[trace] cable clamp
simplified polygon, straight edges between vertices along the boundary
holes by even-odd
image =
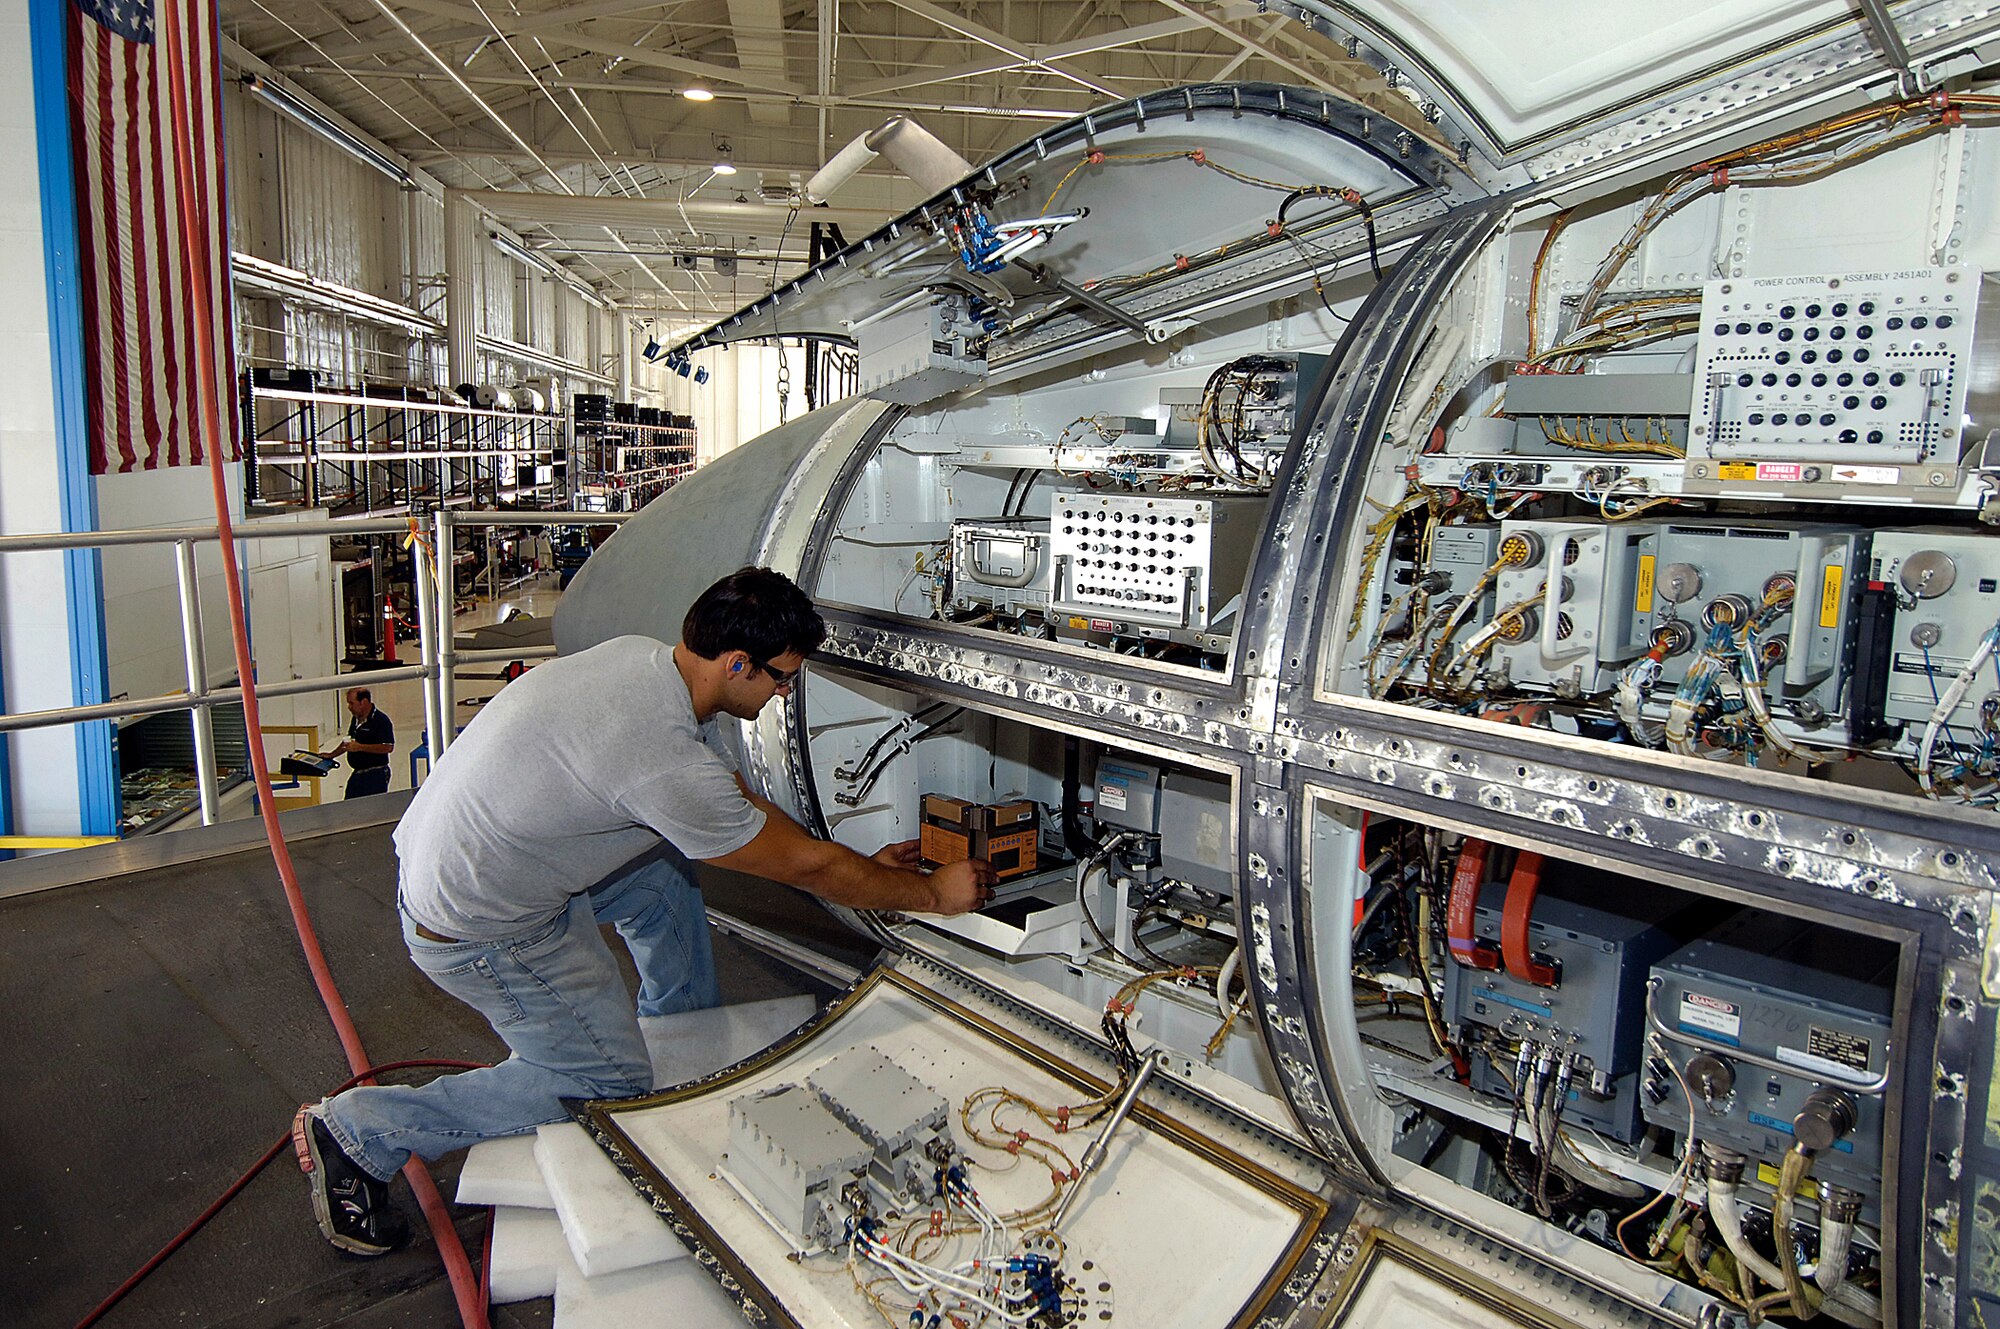
[[[1206,165],[1207,161],[1204,150],[1200,148],[1196,148],[1187,154],[1188,159],[1198,165]]]
[[[1278,221],[1267,219],[1266,226],[1268,238],[1280,238],[1284,232],[1284,227]]]
[[[1729,183],[1729,172],[1727,167],[1717,167],[1711,173],[1711,186],[1716,189],[1725,189]]]
[[[1176,253],[1173,257],[1173,265],[1177,271],[1186,271],[1190,265],[1190,259],[1184,254]]]
[[[1106,154],[1100,149],[1094,149],[1086,154],[1086,163],[1092,165],[1102,165],[1106,159]]]

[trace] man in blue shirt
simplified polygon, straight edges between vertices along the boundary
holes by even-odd
[[[373,704],[370,689],[354,688],[346,692],[346,704],[352,717],[347,738],[330,755],[347,755],[352,770],[343,797],[350,799],[387,792],[391,774],[388,757],[395,747],[393,725],[389,717]]]

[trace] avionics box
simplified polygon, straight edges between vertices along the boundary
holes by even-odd
[[[921,800],[920,851],[924,863],[936,868],[973,857],[987,861],[1002,881],[1036,872],[1040,807],[1030,799],[997,804],[980,804],[936,793],[926,793]]]

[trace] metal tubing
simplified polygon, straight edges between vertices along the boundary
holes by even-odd
[[[190,709],[196,704],[188,695],[176,693],[154,697],[0,715],[0,733],[108,719],[123,719]],[[355,685],[358,679],[376,683],[426,678],[431,670],[415,665],[396,669],[259,684],[259,697],[280,697],[341,690]],[[203,700],[210,706],[241,702],[244,691],[238,686],[207,691]]]
[[[1711,1042],[1668,1027],[1659,1014],[1656,1000],[1663,981],[1656,976],[1649,980],[1645,1002],[1645,1017],[1651,1032],[1660,1038],[1687,1046],[1719,1053],[1734,1061],[1744,1062],[1769,1071],[1797,1075],[1801,1068],[1732,1045]],[[1849,1091],[1871,1097],[1881,1096],[1889,1086],[1890,1076],[1887,1061],[1893,1049],[1884,1043],[1885,1070],[1867,1080],[1853,1079],[1822,1069],[1811,1071],[1812,1076]]]
[[[0,536],[0,554],[42,551],[176,543],[181,541],[210,542],[218,539],[217,527],[208,525],[106,531],[60,532]],[[399,518],[329,518],[265,524],[250,523],[233,530],[238,541],[341,536],[403,535],[408,533],[409,519]],[[617,526],[637,514],[570,511],[537,511],[533,512],[456,512],[452,520],[461,526]]]
[[[185,663],[187,692],[197,703],[190,709],[199,801],[203,825],[213,825],[218,819],[218,788],[211,709],[207,701],[208,679],[195,547],[191,540],[176,541],[175,552]]]
[[[1158,1069],[1165,1053],[1155,1048],[1144,1057],[1104,1127],[1079,1160],[1077,1177],[1065,1193],[1047,1227],[1052,1230],[1058,1227],[1087,1180],[1102,1160],[1114,1133],[1130,1114],[1140,1094]]]
[[[638,514],[627,512],[525,511],[519,512],[480,512],[454,511],[451,520],[455,526],[542,526],[619,525]]]
[[[507,662],[517,660],[551,658],[558,654],[557,648],[552,645],[540,645],[515,648],[488,648],[455,652],[455,662],[460,665],[483,663]]]
[[[436,578],[436,559],[427,550],[423,541],[414,541],[413,546],[413,590],[418,612],[420,652],[426,743],[434,742],[440,728],[437,687],[437,661],[436,604],[432,584]]]
[[[438,608],[435,626],[438,669],[435,678],[439,726],[431,731],[430,748],[433,769],[454,738],[456,701],[455,672],[457,662],[455,648],[455,578],[452,541],[455,516],[449,509],[439,508],[434,515],[434,547],[438,576]]]
[[[705,910],[710,925],[717,931],[740,940],[799,970],[842,986],[852,986],[862,975],[862,971],[835,959],[822,955],[795,941],[711,907]]]

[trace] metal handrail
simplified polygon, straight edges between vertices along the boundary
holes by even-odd
[[[358,684],[421,680],[424,685],[425,722],[436,760],[451,742],[449,719],[455,711],[455,671],[460,664],[553,657],[552,645],[457,652],[451,641],[455,590],[449,574],[438,575],[436,551],[449,549],[455,528],[617,526],[636,514],[627,512],[469,511],[438,509],[426,525],[417,518],[311,518],[238,526],[231,532],[237,541],[352,536],[415,536],[420,663],[389,669],[256,684],[258,696],[274,698],[343,690]],[[205,826],[218,820],[218,794],[211,709],[243,701],[244,687],[209,688],[195,546],[220,540],[217,526],[192,526],[0,536],[0,554],[165,544],[174,545],[187,690],[170,694],[24,712],[0,712],[0,734],[86,722],[128,719],[182,710],[191,712],[201,815]]]

